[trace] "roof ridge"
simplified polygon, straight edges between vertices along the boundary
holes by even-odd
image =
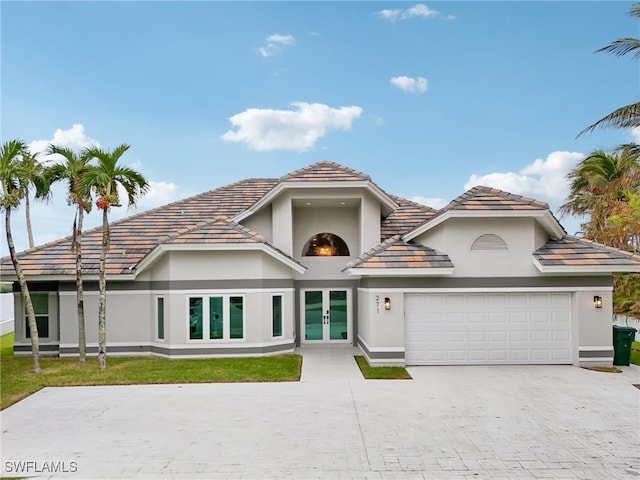
[[[288,173],[279,178],[279,182],[282,182],[299,177],[320,167],[333,167],[335,170],[348,173],[357,177],[362,177],[363,180],[372,181],[370,176],[360,171],[332,161],[326,160],[322,160],[300,168]]]
[[[224,215],[215,215],[209,220],[201,221],[189,227],[177,232],[175,232],[167,236],[165,240],[160,241],[159,244],[169,243],[174,240],[188,234],[204,228],[205,227],[216,224],[223,224],[242,234],[248,238],[252,239],[259,243],[267,243],[264,237],[258,233],[236,222],[229,217]]]

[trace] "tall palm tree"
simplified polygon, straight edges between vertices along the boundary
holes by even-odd
[[[28,235],[29,248],[34,248],[35,244],[34,243],[30,211],[30,189],[33,185],[36,189],[40,188],[39,181],[41,179],[44,168],[38,160],[36,155],[25,149],[20,160],[22,173],[20,180],[21,187],[24,191],[25,210],[27,231]]]
[[[142,174],[131,168],[118,165],[118,159],[131,147],[123,143],[112,151],[107,151],[97,148],[91,148],[86,151],[87,156],[98,161],[83,176],[82,184],[85,189],[92,190],[98,198],[96,205],[102,212],[102,240],[99,271],[98,338],[98,354],[100,369],[106,369],[106,258],[110,242],[108,215],[109,208],[121,206],[119,188],[123,189],[127,197],[129,207],[133,207],[141,196],[148,191],[149,184]]]
[[[632,128],[640,125],[640,101],[617,109],[589,126],[577,135],[579,136],[584,133],[592,131],[598,128]],[[629,53],[633,53],[633,59],[637,60],[640,59],[640,39],[629,37],[617,40],[602,48],[595,51],[609,53],[619,56],[623,56]],[[636,3],[631,8],[628,15],[636,18],[640,18],[640,3]]]
[[[82,234],[84,213],[90,213],[92,206],[90,190],[85,187],[82,182],[84,176],[90,167],[89,163],[91,159],[86,149],[79,154],[68,148],[59,147],[52,144],[46,150],[47,155],[56,154],[62,157],[62,161],[47,167],[44,174],[48,186],[56,182],[62,181],[66,182],[67,190],[67,203],[76,207],[76,211],[73,226],[73,239],[72,248],[76,256],[77,319],[78,323],[79,358],[80,363],[86,363],[86,339],[82,267]]]
[[[21,164],[21,158],[27,151],[26,145],[18,140],[11,140],[4,143],[0,149],[0,180],[2,191],[2,195],[0,199],[0,210],[4,210],[5,216],[5,226],[7,243],[14,268],[21,290],[27,316],[31,340],[33,364],[32,369],[34,373],[40,373],[38,331],[32,302],[27,283],[18,258],[16,252],[11,229],[11,213],[19,204],[24,197],[25,191],[22,187],[24,183],[24,176]]]
[[[588,216],[588,220],[582,227],[586,237],[598,242],[625,249],[625,245],[611,245],[611,225],[608,220],[619,211],[621,203],[628,202],[629,194],[636,195],[640,190],[640,166],[637,146],[632,144],[623,146],[613,152],[609,152],[599,149],[592,152],[575,167],[567,176],[570,183],[570,192],[566,202],[561,206],[560,211],[562,215],[571,215]]]

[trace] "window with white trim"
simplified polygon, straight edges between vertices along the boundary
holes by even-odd
[[[49,338],[49,297],[48,293],[32,293],[30,296],[34,312],[38,334],[38,338]],[[26,309],[24,309],[25,329],[25,338],[31,338],[31,334]]]
[[[188,316],[189,340],[225,340],[244,339],[245,320],[244,303],[244,295],[212,295],[210,296],[194,296],[188,298]]]
[[[275,294],[271,296],[272,300],[272,337],[283,337],[283,314],[282,310],[283,300],[283,296],[280,294]]]

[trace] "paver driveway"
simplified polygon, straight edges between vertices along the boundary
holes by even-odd
[[[172,385],[47,388],[2,412],[2,470],[4,475],[83,479],[108,478],[211,479],[224,478],[449,479],[640,479],[640,391],[631,385],[640,382],[640,367],[625,367],[622,374],[599,373],[569,366],[502,366],[494,367],[410,367],[412,381],[367,381],[359,378],[309,379],[293,383]],[[50,475],[46,469],[68,470]]]

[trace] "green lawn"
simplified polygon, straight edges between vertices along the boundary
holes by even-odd
[[[401,367],[383,367],[385,366],[371,367],[363,356],[355,356],[355,359],[365,379],[410,379],[412,378],[406,370],[405,368]]]
[[[107,370],[100,370],[96,358],[92,357],[83,365],[75,358],[40,357],[42,373],[38,374],[31,373],[32,360],[31,356],[14,356],[12,351],[13,345],[13,333],[0,337],[0,410],[7,407],[46,386],[114,385],[139,384],[188,383],[241,382],[268,382],[299,381],[302,363],[300,355],[295,354],[265,357],[202,359],[177,359],[171,360],[152,357],[108,357]]]
[[[632,347],[630,361],[631,363],[636,365],[640,365],[640,342],[636,341],[632,342]]]

